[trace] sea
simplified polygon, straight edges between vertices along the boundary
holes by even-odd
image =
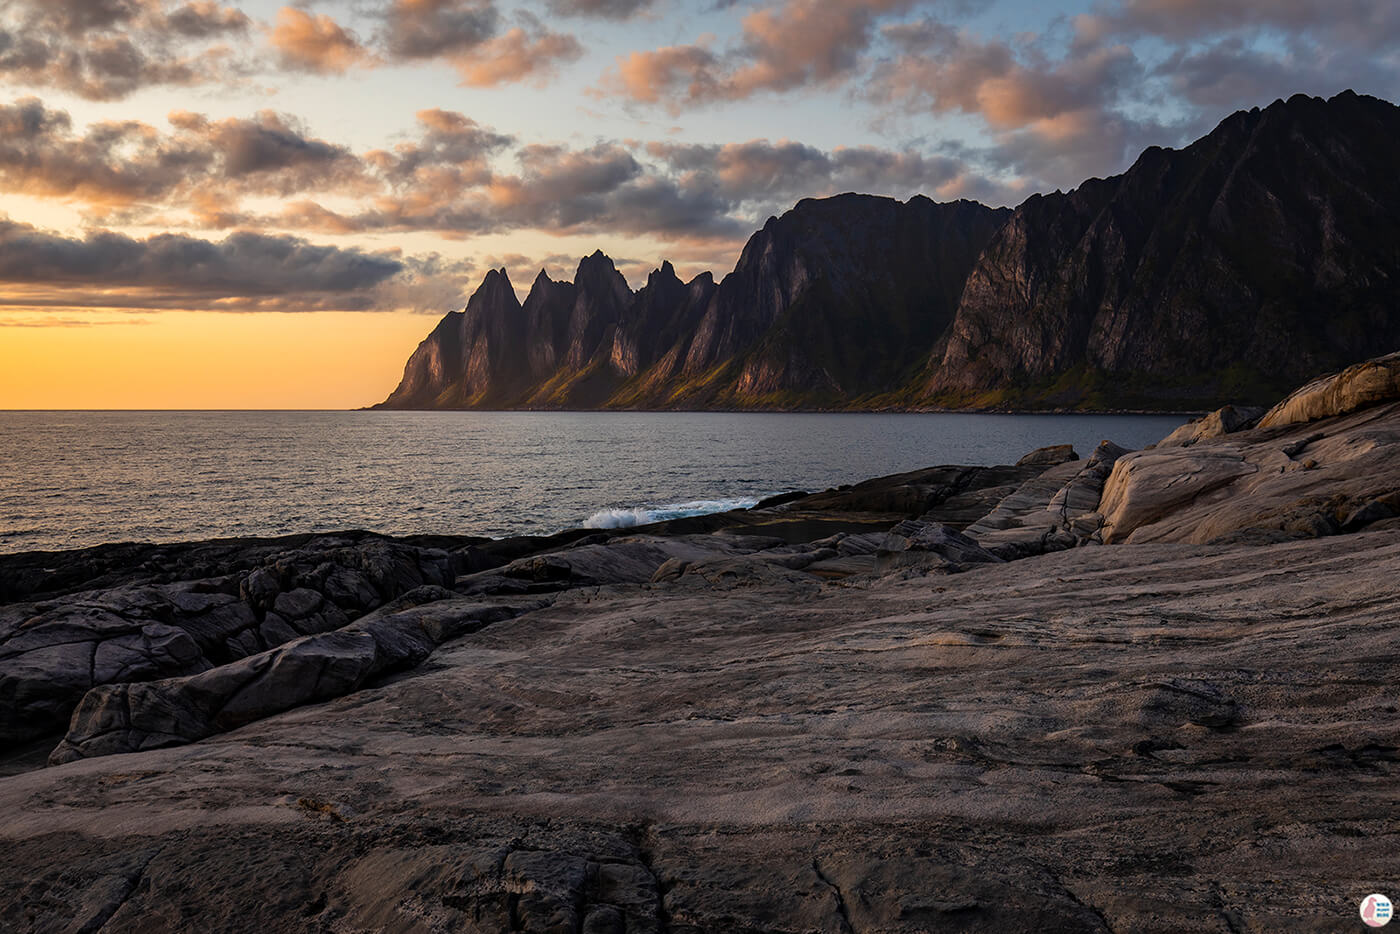
[[[613,528],[752,505],[764,497],[792,490],[816,490],[938,464],[1010,464],[1039,446],[1069,442],[1084,456],[1105,438],[1134,449],[1160,439],[1184,421],[1180,416],[1094,415],[243,411],[0,411],[0,553],[70,549],[112,542],[162,542],[359,529],[391,534],[459,534],[495,537],[549,533],[579,526]]]

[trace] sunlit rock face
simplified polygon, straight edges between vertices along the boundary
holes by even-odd
[[[1400,320],[1394,301],[1400,278],[1400,179],[1392,169],[1400,155],[1400,107],[1347,92],[1327,101],[1300,95],[1265,108],[1233,114],[1207,136],[1181,151],[1149,148],[1123,176],[1087,182],[1074,192],[1033,197],[1023,205],[987,248],[969,279],[944,349],[931,362],[927,385],[936,397],[951,403],[996,390],[1005,398],[1074,404],[1088,399],[1111,405],[1209,407],[1216,403],[1269,403],[1306,378],[1400,345]]]

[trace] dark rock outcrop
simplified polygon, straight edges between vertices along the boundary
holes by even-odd
[[[443,588],[429,586],[408,592],[385,611],[376,612],[335,631],[297,638],[273,649],[189,676],[137,683],[107,683],[87,692],[73,715],[67,735],[50,756],[50,765],[88,757],[125,753],[191,743],[289,709],[351,693],[375,677],[397,669],[416,667],[441,643],[518,613],[514,607],[465,601]]]
[[[1206,440],[1239,431],[1255,425],[1265,413],[1265,408],[1258,406],[1243,406],[1227,405],[1183,425],[1156,444],[1156,448],[1185,447]]]
[[[99,685],[141,682],[198,673],[307,635],[331,631],[409,591],[425,585],[451,585],[455,575],[453,556],[443,549],[415,547],[376,536],[360,535],[299,538],[292,547],[264,543],[188,546],[150,546],[160,553],[183,553],[193,568],[213,575],[171,583],[141,582],[153,575],[137,567],[118,585],[0,607],[0,742],[22,741],[60,730],[85,692]],[[77,555],[80,568],[92,559],[86,551]],[[176,563],[157,578],[179,571]],[[64,564],[47,555],[49,565]]]

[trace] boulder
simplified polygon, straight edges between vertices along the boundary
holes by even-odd
[[[1001,558],[1017,558],[1075,546],[1091,539],[1097,532],[1100,523],[1095,516],[1104,484],[1118,460],[1127,450],[1109,441],[1102,441],[1086,461],[1067,461],[1049,469],[1024,484],[966,530],[967,535]]]
[[[1240,445],[1216,444],[1215,445],[1136,452],[1119,458],[1105,487],[1099,510],[1104,518],[1103,541],[1109,543],[1125,541],[1138,527],[1153,523],[1210,492],[1233,483],[1240,478],[1258,472],[1258,467],[1245,458],[1243,449]]]
[[[1066,462],[1079,460],[1079,456],[1070,444],[1058,444],[1039,448],[1022,457],[1017,463],[1016,467],[1037,466],[1042,466],[1046,467],[1055,466]]]
[[[1360,409],[1400,399],[1400,351],[1362,362],[1335,373],[1315,379],[1296,390],[1267,412],[1259,421],[1260,428],[1274,428],[1347,414]]]
[[[1122,457],[1107,484],[1101,506],[1105,524],[1104,542],[1154,542],[1205,543],[1232,541],[1267,542],[1334,534],[1367,528],[1388,518],[1387,511],[1400,503],[1400,419],[1400,401],[1320,420],[1236,433],[1225,438],[1207,439],[1189,447],[1165,447]]]
[[[897,525],[890,530],[876,555],[876,565],[879,570],[891,570],[930,563],[929,557],[937,558],[939,563],[954,571],[967,564],[1000,563],[1002,559],[988,551],[968,536],[940,524],[915,520],[908,520]]]
[[[1264,407],[1228,405],[1183,425],[1156,444],[1156,448],[1189,446],[1203,440],[1218,437],[1246,429],[1258,422],[1265,412]]]

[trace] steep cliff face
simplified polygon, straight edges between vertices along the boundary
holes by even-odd
[[[535,280],[522,308],[526,321],[526,356],[532,383],[544,380],[557,370],[561,362],[563,350],[567,345],[569,323],[575,301],[576,289],[572,283],[552,281],[542,268]]]
[[[463,312],[449,313],[415,351],[408,362],[400,385],[382,406],[386,408],[486,408],[510,405],[528,383],[525,317],[504,269],[490,270]]]
[[[1270,402],[1310,373],[1339,367],[1400,342],[1400,173],[1400,108],[1347,92],[1329,101],[1301,96],[1229,117],[1209,136],[1178,152],[1151,148],[1121,177],[1087,183],[1075,192],[1034,197],[1021,206],[983,254],[968,282],[943,352],[929,370],[925,401],[955,405],[1005,401],[1020,404],[1193,405],[1226,397],[1243,402]]]
[[[1150,148],[1120,177],[1089,180],[1072,192],[1033,196],[1013,211],[966,202],[901,201],[855,194],[805,201],[753,234],[733,271],[717,284],[708,273],[684,284],[666,263],[633,295],[609,258],[598,252],[581,261],[573,283],[554,282],[541,272],[521,309],[502,270],[490,273],[463,313],[449,314],[415,352],[386,407],[697,408],[1208,408],[1224,402],[1271,402],[1310,373],[1340,368],[1400,343],[1400,107],[1348,92],[1327,101],[1300,96],[1226,118],[1212,133],[1181,151]]]
[[[982,248],[1010,213],[965,201],[941,205],[919,196],[906,203],[884,198],[848,194],[828,199],[803,201],[781,218],[773,218],[748,242],[734,271],[723,280],[687,347],[680,373],[691,384],[678,387],[680,401],[734,405],[840,404],[895,385],[925,358],[934,339],[947,326],[966,277]]]

